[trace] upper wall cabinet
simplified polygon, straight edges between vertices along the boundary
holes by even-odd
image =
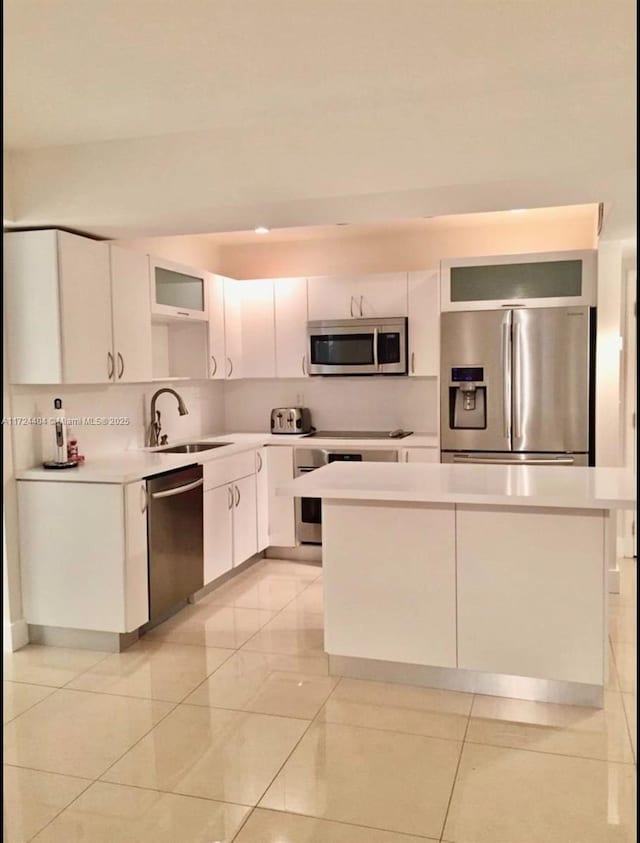
[[[12,232],[5,235],[5,283],[10,379],[13,383],[36,384],[73,384],[145,381],[151,380],[151,335],[148,263],[146,256],[65,232],[47,231]]]
[[[214,379],[225,379],[225,366],[226,362],[225,345],[225,300],[224,295],[226,279],[222,276],[209,273],[208,279],[209,305],[208,335],[209,341],[209,378]]]
[[[152,340],[149,295],[149,268],[147,255],[110,245],[110,260],[112,301],[114,372],[113,380],[117,382],[148,382],[152,377]]]
[[[318,320],[407,316],[408,303],[407,298],[407,272],[338,277],[317,277],[308,279],[308,317],[310,321]]]
[[[584,305],[596,306],[596,251],[567,251],[563,252],[496,256],[477,258],[449,259],[441,262],[441,299],[443,311],[479,309],[494,309],[514,306],[543,307]]]
[[[409,364],[409,376],[439,376],[439,325],[440,319],[439,296],[439,270],[409,272],[408,282],[408,296]]]
[[[241,290],[242,378],[274,378],[276,374],[275,347],[274,283],[271,279],[236,282]]]
[[[241,379],[243,375],[243,351],[242,328],[242,283],[229,278],[224,278],[224,309],[225,331],[225,351],[224,370],[226,379]]]
[[[274,280],[275,328],[276,360],[276,377],[281,378],[299,378],[307,375],[307,333],[306,329],[307,313],[307,282],[305,278],[282,278]]]
[[[154,318],[188,319],[206,321],[208,317],[208,273],[179,264],[152,257],[150,257],[151,297],[151,310]]]

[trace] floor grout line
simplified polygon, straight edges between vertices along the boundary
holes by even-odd
[[[449,814],[460,767],[468,730],[470,724],[473,708],[475,702],[476,694],[474,693],[467,717],[467,721],[461,743],[458,759],[446,808],[439,837],[440,843],[442,843],[447,821]]]

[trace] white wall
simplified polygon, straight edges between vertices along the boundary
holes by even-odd
[[[359,378],[310,378],[298,380],[262,380],[230,381],[225,383],[225,423],[228,431],[269,431],[270,409],[283,406],[306,406],[311,410],[312,422],[317,429],[332,430],[392,430],[400,427],[423,433],[437,433],[438,421],[437,378]]]
[[[114,244],[137,251],[141,251],[167,260],[185,264],[195,268],[215,272],[219,263],[219,251],[217,245],[209,237],[186,235],[177,236],[114,240]]]

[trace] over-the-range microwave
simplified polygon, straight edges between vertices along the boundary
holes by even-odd
[[[408,321],[406,317],[389,317],[372,319],[356,319],[311,321],[307,323],[308,349],[308,374],[325,376],[348,375],[406,375],[408,371]]]

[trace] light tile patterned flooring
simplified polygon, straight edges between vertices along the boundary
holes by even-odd
[[[611,672],[603,711],[329,677],[323,646],[321,568],[266,559],[163,624],[122,655],[31,646],[4,658],[4,843],[33,840],[50,843],[417,843],[427,840],[454,843],[631,843],[635,842],[636,742],[636,561],[622,561],[622,594],[610,597]]]

